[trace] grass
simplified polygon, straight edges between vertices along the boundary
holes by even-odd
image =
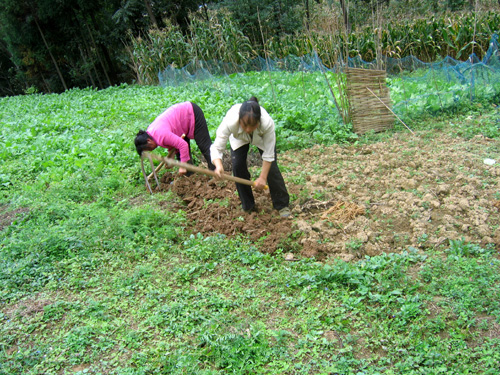
[[[288,263],[280,253],[271,256],[261,253],[245,238],[208,237],[187,232],[184,211],[165,211],[165,203],[178,198],[170,194],[145,195],[138,163],[131,141],[138,128],[145,128],[159,112],[174,101],[193,100],[204,108],[212,130],[230,104],[245,95],[209,95],[209,86],[180,88],[122,86],[100,91],[72,90],[60,95],[37,95],[1,99],[0,112],[0,183],[0,265],[0,374],[365,374],[497,374],[500,362],[500,263],[496,250],[453,240],[447,249],[426,248],[423,252],[410,248],[399,254],[386,254],[351,263],[336,261],[326,264],[307,258]],[[451,121],[446,115],[414,124],[419,131],[433,133],[435,125],[466,138],[493,130],[499,112],[483,105],[453,118],[453,127],[445,125]],[[282,145],[292,145],[300,131],[286,128],[283,118],[278,116]],[[389,135],[373,134],[357,139],[339,125],[338,139],[369,143]],[[287,102],[314,117],[322,101],[315,98],[311,108],[286,100],[275,105],[288,113]],[[249,82],[233,83],[232,90],[246,94],[264,78],[250,75]],[[294,90],[282,83],[283,98]],[[316,131],[329,135],[318,120]],[[350,245],[354,252],[359,245],[355,240]],[[260,92],[264,102],[271,100]]]
[[[101,252],[91,257],[75,256],[60,261],[48,274],[52,276],[43,287],[31,286],[30,290],[2,307],[3,373],[20,373],[29,368],[32,373],[71,373],[78,365],[92,373],[323,373],[466,373],[480,363],[484,373],[496,373],[500,358],[497,352],[500,311],[499,262],[492,251],[457,243],[445,252],[420,255],[416,251],[373,257],[354,264],[339,262],[325,265],[306,259],[291,263],[259,252],[243,239],[230,240],[221,236],[204,238],[193,234],[182,243],[166,246],[151,247],[149,251]]]

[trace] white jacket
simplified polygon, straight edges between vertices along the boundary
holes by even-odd
[[[246,144],[252,144],[264,151],[261,158],[265,161],[272,162],[275,160],[274,155],[276,141],[274,121],[263,107],[260,107],[261,111],[261,117],[260,124],[252,135],[245,133],[239,124],[239,111],[242,104],[237,104],[232,106],[223,119],[216,132],[216,138],[210,149],[212,162],[216,159],[222,159],[222,154],[226,148],[228,138],[230,140],[231,149],[235,150]]]

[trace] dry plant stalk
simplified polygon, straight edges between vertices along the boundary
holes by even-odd
[[[356,217],[365,214],[365,208],[354,203],[350,203],[341,201],[337,201],[336,203],[322,214],[320,218],[322,220],[327,220],[337,225],[341,224],[345,224],[351,221]]]
[[[314,199],[310,199],[300,206],[301,211],[304,212],[308,212],[320,210],[325,210],[329,208],[336,203],[332,200],[326,201],[321,201]]]
[[[382,57],[382,48],[381,44],[383,27],[382,26],[383,21],[380,9],[379,8],[379,4],[377,1],[375,10],[372,7],[372,22],[375,33],[374,39],[375,43],[375,65],[377,70],[385,70],[384,63]]]
[[[269,63],[269,58],[267,50],[261,23],[259,10],[257,8],[257,12],[259,25],[264,51],[267,68],[268,74],[269,79],[271,86],[273,97],[274,102],[276,103],[277,101],[275,93],[273,81],[271,77],[271,75]]]
[[[345,75],[342,71],[342,65],[345,65],[348,59],[348,49],[347,44],[343,51],[338,52],[342,47],[342,37],[347,43],[348,37],[346,30],[342,25],[340,21],[342,16],[334,12],[330,6],[327,6],[327,9],[324,9],[324,15],[318,25],[318,29],[314,32],[320,37],[325,37],[326,41],[328,45],[325,52],[325,56],[327,56],[329,67],[337,73],[333,75],[339,93],[338,98],[335,94],[329,81],[321,61],[319,61],[320,68],[331,93],[334,103],[345,124],[350,123],[350,117],[349,102],[346,91],[347,84]],[[311,30],[308,35],[311,46],[318,57],[317,48],[311,35]]]

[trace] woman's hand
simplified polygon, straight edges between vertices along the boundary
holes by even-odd
[[[271,162],[265,161],[263,161],[262,167],[260,175],[254,182],[254,188],[257,190],[262,190],[266,188],[267,177],[269,173],[269,171],[271,167]]]
[[[221,159],[216,159],[212,161],[212,162],[216,168],[215,167],[214,173],[215,173],[217,178],[220,179],[221,179],[224,173],[224,170]]]
[[[257,190],[262,190],[266,188],[266,180],[264,178],[260,177],[254,181],[254,188]]]

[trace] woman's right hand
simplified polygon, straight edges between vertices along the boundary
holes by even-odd
[[[214,164],[215,168],[214,173],[215,173],[217,178],[221,179],[224,173],[224,170],[221,159],[216,159],[211,162]]]

